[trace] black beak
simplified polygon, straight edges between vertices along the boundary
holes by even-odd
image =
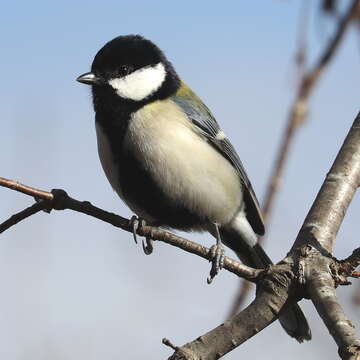
[[[81,83],[91,85],[95,85],[100,83],[101,82],[99,77],[98,77],[94,74],[92,72],[88,72],[79,76],[76,80]]]

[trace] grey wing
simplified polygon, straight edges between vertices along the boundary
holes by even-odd
[[[226,137],[221,136],[222,132],[216,120],[203,102],[194,94],[196,96],[191,98],[189,97],[173,96],[172,100],[179,106],[180,106],[194,124],[198,127],[200,131],[221,154],[230,161],[237,171],[244,186],[244,198],[246,214],[247,218],[253,229],[258,235],[263,235],[265,231],[263,218],[261,212],[260,206],[252,186],[241,161],[236,151],[230,142]]]

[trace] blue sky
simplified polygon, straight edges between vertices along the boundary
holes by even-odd
[[[89,200],[97,205],[126,216],[132,215],[112,191],[103,174],[97,156],[93,114],[89,89],[74,80],[78,75],[89,70],[93,56],[104,43],[120,34],[139,33],[156,42],[166,53],[183,79],[197,92],[211,109],[239,152],[260,199],[262,198],[295,87],[294,54],[300,1],[273,1],[260,3],[249,1],[206,2],[194,1],[171,2],[167,1],[147,2],[117,1],[5,2],[0,13],[1,66],[0,115],[2,126],[0,146],[1,175],[44,189],[62,187],[76,198]],[[224,271],[209,288],[205,281],[209,267],[206,262],[158,243],[153,256],[146,257],[127,234],[87,217],[69,212],[40,214],[1,235],[0,258],[0,355],[8,360],[29,359],[115,359],[125,354],[133,358],[151,354],[151,358],[165,358],[171,353],[160,342],[165,335],[178,345],[186,342],[222,322],[238,286],[238,280]],[[353,28],[314,94],[308,120],[297,136],[268,234],[266,249],[275,260],[280,260],[289,248],[359,108],[359,34]],[[268,358],[300,357],[336,359],[336,347],[310,304],[304,303],[314,334],[314,342],[301,346],[286,338],[277,323],[229,355],[228,359],[251,355],[255,358],[262,356],[266,345]],[[339,257],[347,256],[357,244],[359,203],[356,196],[339,235],[336,253]],[[320,17],[318,10],[314,8],[310,19],[309,40],[310,63],[323,48],[332,29],[332,21]],[[32,202],[29,198],[0,188],[1,203],[0,214],[1,220]],[[339,289],[355,324],[359,318],[359,309],[355,309],[348,300],[353,289]],[[189,233],[189,237],[210,245],[213,239]]]

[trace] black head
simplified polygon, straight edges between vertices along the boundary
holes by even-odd
[[[114,95],[119,100],[126,103],[146,103],[158,99],[162,99],[172,95],[178,89],[180,81],[174,69],[161,50],[155,44],[139,35],[118,36],[103,46],[96,55],[91,67],[91,72],[81,75],[77,80],[83,83],[92,85],[94,97],[99,97]]]
[[[143,67],[154,65],[160,62],[166,63],[167,60],[162,52],[155,44],[139,35],[128,35],[126,36],[120,36],[115,38],[103,46],[96,55],[92,64],[91,70],[92,72],[114,77],[118,76],[127,75],[127,73],[137,70]]]

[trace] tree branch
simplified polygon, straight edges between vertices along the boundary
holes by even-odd
[[[93,217],[129,232],[133,233],[133,228],[130,220],[97,207],[86,201],[79,201],[69,196],[64,190],[58,189],[52,190],[52,192],[48,192],[31,187],[20,183],[16,181],[0,177],[0,185],[43,200],[34,204],[30,207],[11,217],[0,225],[0,234],[20,221],[44,209],[49,212],[53,209],[58,210],[63,210],[68,209],[88,215]],[[212,257],[210,249],[197,243],[158,228],[146,225],[138,228],[137,234],[154,240],[161,241],[189,252],[210,261]],[[258,277],[263,273],[264,269],[254,269],[238,262],[226,256],[224,262],[224,268],[238,276],[243,277],[248,280],[253,282],[257,281]]]
[[[9,188],[10,189],[20,192],[24,194],[29,195],[37,199],[50,200],[54,199],[52,193],[37,189],[20,183],[20,182],[13,180],[1,177],[0,178],[0,186]]]
[[[45,202],[41,201],[42,202],[37,202],[25,209],[20,212],[13,215],[7,220],[4,222],[0,224],[0,234],[8,229],[13,226],[25,219],[45,209],[46,209],[47,206]]]
[[[263,208],[264,218],[268,224],[275,196],[281,182],[285,166],[296,131],[305,120],[308,109],[308,100],[320,77],[334,56],[353,18],[356,14],[359,3],[359,0],[353,0],[351,4],[343,17],[340,21],[334,35],[325,49],[312,69],[307,72],[303,77],[298,89],[296,98],[290,110],[286,127],[275,163],[266,192]]]
[[[185,359],[188,360],[197,360],[201,359],[214,360],[221,357],[246,341],[269,325],[278,318],[278,314],[283,310],[289,300],[288,289],[292,280],[292,273],[288,271],[286,266],[277,265],[270,268],[265,276],[259,284],[256,298],[250,305],[241,312],[214,329],[181,347],[175,347],[175,353],[168,359],[173,360]]]
[[[299,247],[309,243],[309,239],[316,239],[311,244],[319,249],[324,250],[331,254],[336,238],[336,236],[348,207],[360,183],[360,112],[356,118],[321,188],[307,216],[295,242],[293,248]]]
[[[331,254],[335,243],[336,236],[351,201],[360,183],[360,112],[356,118],[315,200],[293,245],[291,253],[299,249],[308,254],[305,261],[299,260],[299,268],[305,275],[306,288],[311,299],[339,347],[339,353],[342,359],[360,359],[360,342],[337,300],[335,292],[335,285],[350,283],[339,272],[346,270],[351,276],[359,262],[359,249],[355,250],[351,256],[341,262],[335,261]]]
[[[318,312],[337,344],[339,349],[339,354],[342,359],[360,359],[360,340],[357,336],[354,327],[351,322],[345,314],[337,298],[335,288],[337,284],[334,280],[334,276],[327,270],[334,266],[333,259],[322,256],[316,250],[312,250],[317,252],[317,256],[312,257],[311,273],[308,281],[307,288],[311,299]]]

